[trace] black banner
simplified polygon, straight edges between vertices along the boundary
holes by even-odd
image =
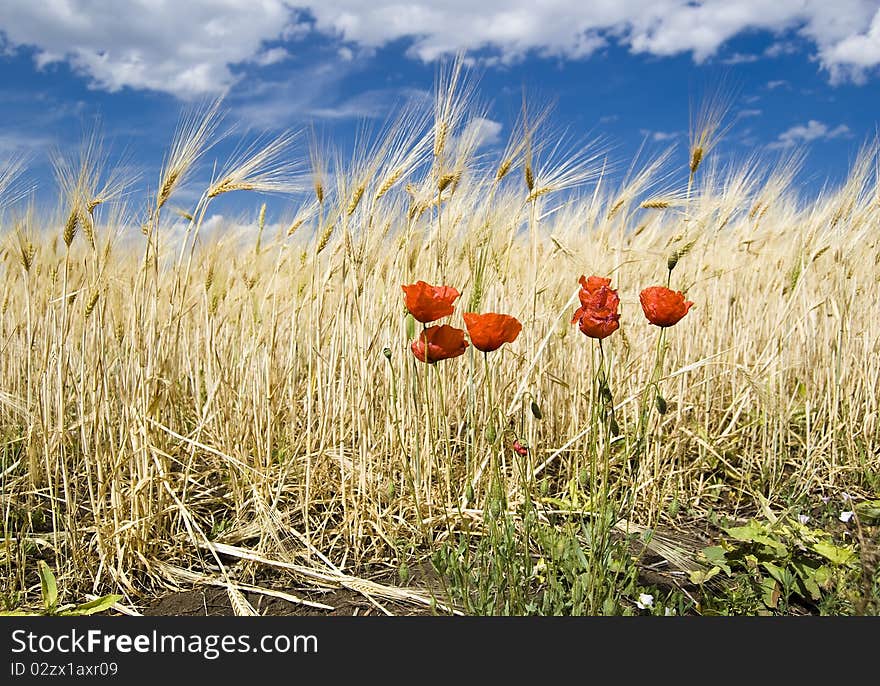
[[[7,617],[0,620],[4,661],[0,669],[0,683],[11,684],[49,680],[56,682],[129,682],[191,675],[203,679],[253,679],[274,674],[285,679],[320,674],[334,683],[344,676],[360,680],[369,677],[390,682],[438,676],[453,683],[470,683],[478,672],[493,678],[557,680],[564,675],[586,677],[597,670],[605,674],[620,671],[621,676],[649,678],[661,670],[677,682],[684,673],[709,675],[751,669],[762,684],[772,675],[788,678],[801,671],[814,677],[825,668],[857,676],[860,663],[873,670],[880,622],[875,618],[699,618],[685,617],[587,618],[370,617],[77,617],[69,618]]]

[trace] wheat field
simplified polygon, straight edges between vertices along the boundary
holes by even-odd
[[[413,567],[460,531],[480,531],[494,483],[512,513],[528,498],[546,522],[565,508],[585,516],[604,503],[617,502],[616,517],[635,529],[665,531],[668,538],[717,512],[743,520],[840,495],[874,499],[880,484],[880,279],[878,145],[864,145],[843,184],[803,198],[796,181],[801,158],[762,155],[723,165],[723,111],[716,108],[694,118],[690,149],[640,155],[624,174],[610,174],[612,156],[602,142],[560,136],[546,110],[527,106],[502,153],[486,153],[470,120],[481,115],[473,85],[459,63],[440,77],[431,107],[409,107],[345,157],[307,132],[262,141],[222,161],[195,206],[180,209],[175,196],[211,158],[211,146],[223,127],[222,101],[185,115],[149,196],[107,165],[97,136],[55,157],[59,208],[38,209],[17,191],[28,170],[10,163],[1,177],[0,424],[4,599],[13,604],[40,592],[33,561],[46,558],[71,596],[119,592],[128,608],[187,583],[213,581],[228,590],[241,614],[253,612],[243,594],[269,565],[289,588],[338,584],[376,597],[424,599],[427,593],[367,580],[371,570]],[[421,327],[406,312],[401,286],[419,281],[452,286],[462,293],[446,323],[463,328],[462,312],[506,312],[523,323],[519,338],[485,357],[471,346],[458,358],[424,365],[409,350]],[[600,350],[571,323],[581,274],[608,277],[620,296],[620,329],[601,343],[616,431],[596,423],[595,383]],[[640,311],[639,291],[667,281],[695,304],[684,320],[665,330],[663,365],[655,381],[664,412],[646,392],[655,368],[658,333]],[[254,212],[235,225],[207,225],[216,197],[233,192],[252,198]],[[289,193],[295,213],[269,222],[259,193]]]

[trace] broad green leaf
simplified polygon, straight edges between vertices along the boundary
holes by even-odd
[[[761,544],[769,547],[777,555],[781,557],[786,556],[787,552],[787,548],[784,544],[772,537],[771,533],[768,528],[763,525],[759,522],[753,520],[743,527],[733,527],[724,529],[724,531],[737,540],[744,542]]]
[[[726,550],[720,546],[711,546],[703,549],[702,553],[709,562],[723,570],[729,577],[733,574],[725,556]]]
[[[808,577],[800,579],[800,582],[806,592],[812,600],[817,601],[821,598],[821,591],[818,585],[812,577]]]
[[[781,595],[778,582],[774,579],[770,577],[766,577],[761,581],[762,593],[762,600],[768,608],[776,609],[778,605],[778,601]]]
[[[58,595],[57,594],[57,586],[55,577],[51,570],[45,561],[41,560],[38,563],[38,570],[41,582],[41,591],[45,610],[48,612],[54,610],[57,604]]]
[[[113,604],[121,600],[123,596],[114,594],[110,594],[82,604],[78,605],[68,613],[72,615],[89,615],[108,610]]]
[[[746,525],[738,527],[731,527],[723,529],[727,534],[738,540],[745,542],[754,542],[758,536],[765,536],[768,532],[765,526],[755,520],[751,520]]]
[[[699,570],[690,571],[689,576],[691,583],[701,585],[720,573],[721,569],[717,566],[713,566],[709,571]]]
[[[830,570],[827,566],[823,565],[816,569],[812,577],[820,588],[830,589],[833,584],[833,578]]]
[[[774,579],[784,586],[788,584],[790,576],[786,570],[768,561],[766,561],[761,563],[763,567],[767,570]]]
[[[834,564],[842,565],[846,565],[854,562],[856,556],[853,550],[849,548],[836,546],[827,542],[821,541],[812,544],[810,546],[813,551],[823,556]]]
[[[620,560],[611,557],[607,564],[607,568],[611,571],[617,573],[622,573],[626,571],[627,567],[626,563]]]
[[[800,579],[812,579],[816,573],[819,567],[818,563],[810,563],[800,560],[795,560],[790,563]]]
[[[880,522],[880,499],[875,500],[865,501],[856,504],[854,508],[860,520],[866,524],[872,524]]]

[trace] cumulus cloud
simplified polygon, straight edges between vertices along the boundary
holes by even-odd
[[[173,3],[161,2],[120,3],[113,0],[47,0],[43,2],[4,2],[0,26],[7,45],[33,47],[36,66],[41,69],[55,62],[67,61],[76,72],[86,75],[93,87],[113,92],[128,87],[168,92],[184,98],[192,98],[222,91],[236,79],[229,66],[246,61],[273,63],[282,53],[266,49],[266,42],[280,37],[285,28],[297,19],[283,0],[249,0],[245,2],[208,0],[191,0]]]
[[[802,143],[807,143],[818,140],[828,140],[843,137],[849,137],[852,131],[844,123],[832,129],[822,122],[817,120],[810,120],[805,124],[795,125],[779,135],[776,141],[770,144],[770,148],[787,148]]]
[[[832,79],[838,81],[848,77],[861,82],[864,78],[865,70],[880,63],[880,8],[872,19],[869,29],[865,32],[850,35],[828,48],[826,58],[829,62]]]
[[[262,51],[249,60],[260,66],[268,66],[282,62],[290,58],[291,56],[290,52],[285,47],[275,47]]]
[[[502,123],[483,117],[477,117],[470,120],[462,133],[462,137],[468,139],[473,140],[477,148],[485,146],[496,145],[501,139]]]
[[[222,90],[235,82],[235,64],[270,64],[285,57],[272,43],[297,40],[317,32],[344,47],[370,51],[401,39],[409,41],[409,56],[427,61],[461,49],[477,51],[487,63],[514,62],[528,54],[573,59],[586,57],[614,42],[634,52],[662,56],[690,53],[698,63],[716,54],[727,41],[745,31],[769,31],[780,40],[796,36],[833,80],[860,79],[880,63],[880,1],[876,0],[726,0],[557,0],[548,3],[531,0],[449,0],[441,4],[433,0],[263,0],[190,0],[176,3],[160,2],[119,3],[114,0],[46,0],[42,2],[5,2],[0,25],[3,49],[31,46],[38,66],[65,60],[96,87],[112,91],[127,87],[154,89],[186,97]]]

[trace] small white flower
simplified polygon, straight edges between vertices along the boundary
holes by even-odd
[[[797,518],[799,522],[803,525],[806,525],[810,519],[809,515],[799,514]]]
[[[665,607],[664,610],[664,616],[674,616],[677,614],[676,613],[674,609],[669,607]]]
[[[849,522],[852,517],[853,517],[854,513],[853,511],[842,511],[839,516],[839,520],[843,522]]]
[[[846,502],[852,501],[853,498],[852,495],[846,492],[842,492],[841,496],[843,501]]]
[[[638,600],[636,604],[639,609],[647,609],[653,607],[654,599],[653,595],[649,594],[641,593]]]
[[[826,504],[830,501],[830,497],[828,496],[822,496],[821,499],[824,504]]]

